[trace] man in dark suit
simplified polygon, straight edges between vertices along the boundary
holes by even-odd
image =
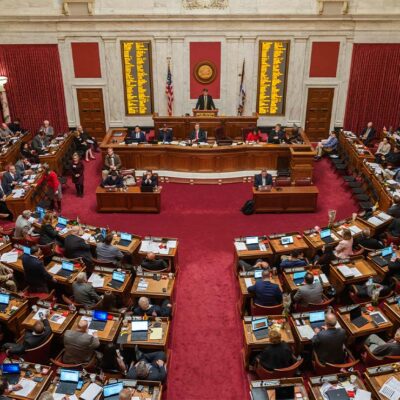
[[[21,127],[20,122],[20,121],[18,118],[14,119],[14,122],[8,124],[10,130],[15,134],[19,132],[23,133],[26,131]]]
[[[133,132],[131,131],[130,130],[125,138],[125,143],[129,144],[132,143],[141,143],[146,142],[146,137],[144,132],[142,131],[141,130],[139,126],[136,126]]]
[[[29,291],[33,293],[48,293],[49,291],[48,283],[51,282],[56,283],[56,281],[47,271],[41,258],[42,254],[41,250],[38,246],[34,245],[30,249],[31,254],[22,254],[22,264],[25,276],[25,280],[28,285]]]
[[[0,217],[5,218],[8,220],[12,221],[13,220],[13,216],[11,212],[8,208],[5,199],[6,201],[6,195],[3,188],[1,181],[0,179]]]
[[[147,170],[143,175],[141,183],[141,186],[148,186],[157,187],[158,185],[158,178],[156,175],[155,176],[151,170]]]
[[[369,122],[365,128],[362,131],[360,136],[365,146],[368,146],[370,142],[374,139],[376,135],[376,131],[374,127],[372,122]]]
[[[158,137],[157,139],[159,142],[168,143],[172,142],[173,138],[173,132],[172,128],[168,128],[166,124],[164,124],[164,126],[160,129],[159,130]]]
[[[213,101],[212,97],[208,93],[208,89],[204,88],[203,91],[202,95],[199,96],[195,108],[201,110],[215,110],[216,108]]]
[[[14,165],[10,165],[8,169],[8,171],[3,174],[2,183],[3,189],[6,195],[9,195],[20,180],[21,180],[22,176],[19,172],[17,172],[15,167]]]
[[[393,203],[394,203],[386,212],[386,213],[395,218],[400,218],[400,196],[395,195],[393,198]]]
[[[272,176],[266,171],[268,170],[263,169],[260,174],[255,175],[254,180],[254,187],[257,188],[261,186],[265,186],[272,185],[273,183]]]
[[[320,362],[324,364],[328,362],[329,363],[339,364],[345,362],[345,356],[344,347],[346,340],[346,332],[341,328],[336,328],[337,320],[336,316],[332,313],[327,313],[325,320],[325,326],[323,329],[315,328],[314,330],[316,334],[312,339],[313,346]]]
[[[383,248],[384,246],[382,242],[375,238],[371,236],[371,232],[369,228],[365,228],[364,230],[363,228],[362,234],[355,238],[354,239],[353,245],[361,246],[368,249],[374,250],[378,250]]]
[[[155,272],[159,271],[164,270],[168,267],[168,265],[166,261],[161,259],[156,259],[156,254],[152,252],[148,252],[150,253],[147,253],[146,257],[141,263],[142,268],[146,269],[147,270]]]
[[[136,359],[138,362],[130,368],[127,374],[127,379],[144,380],[159,381],[163,382],[166,377],[166,371],[165,366],[166,356],[163,351],[159,351],[148,353],[143,353],[136,347]]]
[[[281,124],[276,124],[274,128],[268,136],[268,143],[278,144],[283,142],[285,139],[285,133],[283,129],[282,128]]]
[[[265,268],[262,272],[262,280],[258,280],[255,284],[247,288],[248,292],[255,295],[254,303],[258,305],[263,306],[273,306],[278,305],[282,303],[282,293],[278,285],[270,282],[270,270]]]
[[[202,142],[206,142],[207,141],[206,136],[204,131],[200,129],[200,124],[196,122],[194,130],[191,132],[190,136],[190,140],[194,143]]]
[[[37,154],[38,155],[44,154],[49,143],[48,139],[43,131],[40,131],[33,139],[31,145],[32,150],[34,150]]]
[[[117,171],[112,171],[103,181],[101,185],[102,187],[107,188],[122,188],[124,185],[123,178],[119,175]]]
[[[35,321],[34,325],[32,330],[26,330],[23,341],[20,343],[7,343],[3,346],[6,350],[7,355],[11,356],[16,355],[23,355],[27,350],[36,348],[45,342],[48,338],[52,332],[51,327],[45,315],[41,315],[39,320]]]
[[[64,241],[64,245],[65,255],[68,259],[82,258],[86,265],[87,266],[92,266],[92,257],[90,249],[90,245],[86,243],[84,239],[78,235],[84,234],[79,226],[73,226],[71,229],[71,234],[66,237]]]
[[[137,316],[142,316],[146,315],[150,317],[169,317],[171,314],[172,306],[168,299],[164,300],[161,306],[151,304],[149,298],[145,297],[141,297],[138,301],[138,306],[133,308],[133,314]]]

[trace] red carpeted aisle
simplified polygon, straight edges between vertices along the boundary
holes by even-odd
[[[94,193],[99,180],[100,160],[86,164],[86,194],[84,199],[76,199],[73,186],[70,182],[64,192],[63,215],[73,218],[79,215],[82,221],[97,225],[108,225],[115,229],[132,232],[142,235],[150,234],[160,236],[178,237],[180,241],[180,271],[177,288],[177,312],[173,323],[171,347],[173,353],[169,373],[167,395],[168,400],[204,400],[208,399],[231,400],[242,400],[248,398],[247,378],[242,366],[240,355],[242,344],[241,322],[236,312],[237,288],[232,272],[233,254],[233,237],[248,235],[257,235],[296,230],[302,230],[317,224],[326,225],[328,209],[337,208],[337,219],[348,216],[356,209],[350,195],[342,185],[342,180],[333,173],[327,159],[316,164],[315,181],[320,190],[318,211],[313,214],[272,214],[244,216],[239,211],[242,204],[251,197],[249,184],[229,184],[220,186],[171,184],[164,185],[162,197],[162,211],[160,215],[110,214],[97,214]]]

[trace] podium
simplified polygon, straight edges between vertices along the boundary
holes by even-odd
[[[192,109],[194,118],[195,117],[216,117],[218,114],[218,109],[210,110],[206,110]]]
[[[309,178],[313,179],[314,157],[316,153],[312,146],[297,146],[293,145],[295,146],[290,147],[290,160],[291,178],[293,182],[298,179]]]

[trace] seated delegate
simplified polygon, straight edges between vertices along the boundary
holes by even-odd
[[[377,335],[373,334],[366,339],[365,344],[373,354],[378,357],[393,356],[400,356],[400,329],[397,330],[393,339],[386,342]]]
[[[145,297],[141,297],[138,301],[138,305],[133,309],[133,314],[137,316],[145,316],[151,317],[149,316],[158,317],[169,317],[171,314],[172,306],[169,300],[167,299],[164,300],[161,306],[151,304],[149,298]]]
[[[149,186],[153,187],[153,188],[158,186],[158,179],[157,175],[153,174],[154,173],[150,170],[147,170],[142,177],[141,186]]]
[[[315,157],[314,157],[316,160],[320,160],[324,153],[330,153],[335,150],[336,150],[338,143],[336,132],[332,131],[329,135],[328,139],[321,140],[317,145],[316,150],[317,153]]]
[[[159,381],[163,382],[166,377],[166,371],[165,367],[166,357],[165,353],[162,351],[158,351],[150,353],[142,353],[140,350],[136,349],[136,357],[137,363],[131,366],[127,374],[128,379],[146,380],[155,381]]]
[[[195,126],[194,130],[191,133],[189,139],[194,143],[205,142],[207,141],[205,132],[204,131],[200,129],[200,124],[196,123]]]
[[[121,177],[117,171],[112,171],[103,181],[101,185],[102,187],[107,188],[120,188],[124,187],[124,182],[122,176]]]
[[[129,131],[125,138],[125,143],[128,144],[137,143],[141,143],[146,142],[146,139],[145,132],[141,130],[139,126],[136,126],[134,130],[135,131]]]
[[[142,259],[141,266],[142,268],[149,271],[156,272],[161,271],[167,269],[168,265],[166,261],[162,259],[157,259],[155,253],[151,252],[149,252],[143,260]]]
[[[294,302],[298,303],[303,306],[307,307],[310,303],[314,304],[318,304],[323,302],[323,287],[319,281],[314,282],[314,276],[311,272],[307,272],[304,279],[305,283],[304,285],[300,286],[294,296]]]
[[[254,285],[248,287],[247,289],[249,293],[254,294],[254,300],[255,304],[262,306],[273,306],[278,305],[282,303],[282,292],[278,285],[270,282],[270,270],[265,268],[262,272],[262,279],[257,281]]]
[[[254,187],[257,188],[263,186],[272,186],[273,184],[273,182],[272,175],[268,173],[269,172],[265,169],[263,169],[260,174],[256,174],[254,177]]]
[[[304,257],[304,252],[300,250],[293,250],[289,256],[283,254],[281,258],[280,269],[283,270],[286,268],[300,267],[305,266],[307,265],[307,261]]]
[[[169,143],[173,141],[173,131],[170,127],[169,129],[165,123],[162,128],[159,129],[157,140],[160,142],[165,143]]]

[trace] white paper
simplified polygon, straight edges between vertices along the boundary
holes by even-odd
[[[253,285],[252,280],[251,278],[245,278],[245,280],[246,288],[247,288]]]
[[[13,263],[17,261],[18,259],[18,252],[16,251],[10,251],[12,252],[3,253],[1,256],[0,261],[3,262]]]
[[[140,320],[136,321],[132,321],[131,326],[131,330],[135,332],[136,331],[147,331],[148,329],[148,321],[143,321]]]
[[[23,197],[24,195],[24,189],[18,189],[14,191],[13,192],[12,198],[16,199],[19,198]]]
[[[309,325],[302,325],[297,327],[302,337],[306,338],[311,340],[315,335],[315,333],[311,326]]]
[[[322,273],[319,275],[323,284],[328,284],[329,282],[329,281],[324,273]]]
[[[365,390],[358,388],[354,398],[354,400],[370,400],[371,398],[371,393]]]
[[[66,319],[66,317],[60,314],[57,313],[52,315],[51,316],[49,320],[51,322],[60,325],[62,325]]]
[[[362,273],[355,267],[351,268],[350,269],[350,270],[353,276],[356,277],[361,277],[362,275]]]
[[[382,324],[388,322],[384,315],[379,311],[375,311],[377,312],[370,312],[370,316],[372,317],[374,315],[379,315],[383,320],[384,321],[380,323]],[[400,386],[399,389],[400,391]]]
[[[400,398],[400,381],[394,377],[393,376],[387,380],[378,392],[390,400],[399,400]]]
[[[32,319],[37,320],[41,320],[40,316],[38,315],[41,313],[42,313],[44,317],[48,311],[48,309],[44,308],[39,308],[37,312],[36,312],[32,318]]]
[[[56,274],[61,270],[62,266],[61,264],[55,264],[54,266],[49,269],[49,273]]]
[[[88,316],[83,316],[82,315],[81,320],[89,322],[88,323],[89,325],[92,320],[92,317]]]
[[[160,244],[151,241],[145,240],[143,241],[142,241],[140,249],[141,252],[147,252],[145,253],[152,252],[158,254],[160,250],[159,245]]]
[[[88,280],[88,282],[90,282],[94,288],[104,287],[104,278],[99,275],[100,274],[94,273],[93,273]]]
[[[352,269],[348,267],[345,265],[339,265],[337,268],[341,273],[344,277],[348,277],[353,276],[353,274]]]
[[[176,248],[177,246],[177,241],[175,240],[168,240],[166,245],[168,249],[169,248]]]
[[[247,248],[244,242],[235,242],[234,244],[237,251],[246,251],[247,249]]]
[[[384,212],[379,212],[381,213],[377,214],[377,217],[383,220],[384,221],[390,220],[391,218],[392,217]]]
[[[95,383],[91,383],[80,396],[80,399],[87,400],[92,400],[96,398],[102,391],[103,390],[102,387]]]
[[[88,329],[88,334],[92,336],[94,336],[94,333],[98,331],[94,329]]]
[[[169,248],[162,248],[159,250],[159,254],[164,255],[170,254],[169,253]]]
[[[370,218],[366,221],[372,224],[372,225],[377,226],[383,223],[382,220],[376,217],[372,217]]]
[[[82,239],[86,241],[90,239],[91,238],[91,234],[89,233],[84,233],[81,237]]]
[[[264,243],[260,243],[259,245],[260,251],[267,251],[267,249]]]
[[[18,384],[22,386],[22,389],[17,391],[15,391],[11,392],[15,395],[17,395],[23,397],[28,397],[28,396],[36,386],[38,384],[32,380],[24,378],[21,378],[18,383]]]
[[[52,393],[54,400],[62,400],[67,396],[64,394],[56,393]],[[77,395],[68,395],[68,400],[77,400],[79,399],[75,396]]]
[[[355,235],[363,231],[358,227],[359,226],[353,225],[349,227],[349,229],[353,235]]]

